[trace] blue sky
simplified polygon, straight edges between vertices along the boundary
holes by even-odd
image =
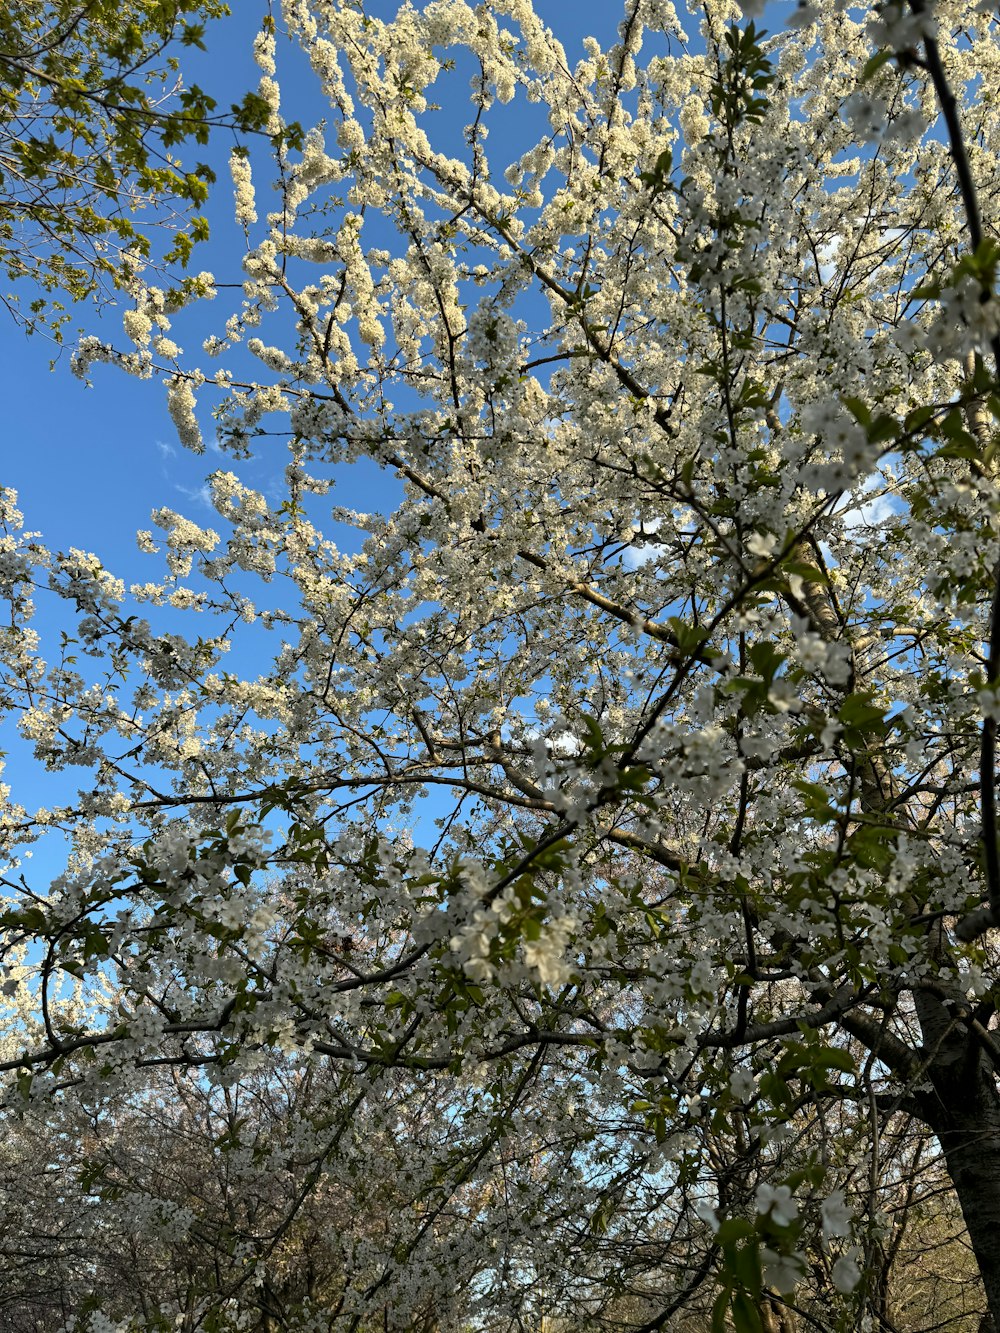
[[[108,367],[94,367],[89,388],[70,374],[68,352],[64,352],[51,372],[48,363],[57,350],[41,336],[28,337],[9,325],[4,370],[8,446],[0,470],[0,483],[17,489],[28,526],[41,531],[48,545],[61,549],[74,546],[92,550],[121,575],[138,577],[140,564],[134,541],[134,531],[148,526],[151,509],[164,505],[207,519],[202,493],[205,476],[224,462],[211,452],[200,458],[181,450],[166,410],[162,385],[134,380]],[[190,63],[191,75],[224,106],[255,85],[258,74],[248,48],[268,7],[259,0],[233,0],[234,17],[207,30],[208,54]],[[240,281],[239,256],[243,243],[233,220],[227,161],[233,136],[219,135],[212,148],[193,151],[216,167],[219,180],[208,210],[213,229],[213,240],[196,250],[192,268],[212,270],[220,280]],[[611,43],[621,7],[603,0],[536,0],[536,9],[566,43],[572,56],[581,55],[580,38],[590,33]],[[294,77],[283,81],[283,110],[307,126],[324,115],[321,100],[309,96],[310,80],[300,61]],[[73,312],[86,329],[121,345],[120,311],[108,310],[100,320],[83,308]],[[263,482],[265,463],[238,466],[248,484]],[[228,312],[222,297],[206,310],[206,319],[222,322]],[[375,0],[369,11],[383,16],[395,8],[385,0]],[[373,500],[357,496],[358,507],[375,507]]]
[[[160,382],[135,380],[108,366],[94,366],[89,387],[71,374],[68,350],[49,368],[55,348],[41,336],[30,338],[9,324],[4,371],[8,447],[0,464],[0,484],[16,489],[27,525],[54,551],[77,547],[97,554],[105,566],[128,582],[144,582],[161,576],[160,558],[139,555],[134,533],[150,526],[150,511],[165,505],[211,527],[213,513],[206,501],[205,478],[219,467],[238,472],[244,482],[267,493],[287,461],[281,439],[266,440],[256,458],[239,463],[210,449],[200,457],[179,446]],[[262,0],[233,0],[234,17],[207,30],[208,53],[190,63],[189,75],[226,106],[256,84],[258,74],[249,49],[268,7]],[[207,158],[220,178],[208,208],[214,238],[196,251],[192,268],[212,270],[219,281],[239,283],[244,240],[234,221],[227,161],[234,137],[221,133],[210,148],[192,150],[191,159]],[[605,48],[613,44],[624,5],[613,0],[536,0],[536,12],[554,29],[572,62],[583,56],[582,38],[595,35]],[[284,113],[309,127],[325,114],[304,61],[286,51],[278,56]],[[19,746],[4,739],[0,744],[11,749],[5,779],[13,784],[15,799],[54,803],[72,791],[77,775],[43,783]],[[384,506],[395,490],[373,466],[356,469],[335,500],[368,511]],[[490,147],[503,156],[503,135],[528,134],[539,112],[521,99],[508,108],[499,108]],[[81,307],[74,322],[122,346],[120,311],[107,310],[101,319]],[[204,333],[218,330],[232,309],[226,292],[204,310]],[[467,102],[453,117],[441,112],[439,128],[457,144],[469,114]],[[47,608],[42,601],[38,628],[51,633],[63,619],[61,606]],[[370,0],[369,11],[384,17],[395,11],[395,0]],[[196,342],[181,335],[192,363],[202,361]],[[694,38],[698,23],[677,4],[683,22]],[[453,96],[467,93],[467,81],[456,77]],[[205,412],[202,423],[206,441],[211,441],[212,425]],[[790,7],[785,3],[768,8],[782,13]],[[255,675],[251,664],[232,663]],[[266,182],[265,166],[257,177]]]
[[[49,369],[54,349],[41,335],[29,338],[9,324],[4,371],[8,446],[0,470],[0,483],[18,490],[27,522],[54,548],[74,546],[92,550],[121,575],[138,577],[140,564],[134,543],[134,531],[148,526],[150,509],[164,505],[207,519],[203,490],[205,476],[224,462],[218,455],[194,456],[179,448],[161,385],[133,380],[109,367],[94,367],[89,388],[70,374],[68,351]],[[189,74],[225,106],[255,85],[258,74],[249,47],[269,6],[261,0],[232,0],[233,16],[207,31],[208,53],[188,62]],[[233,136],[220,133],[210,149],[194,149],[190,155],[209,159],[220,177],[208,208],[213,239],[195,251],[193,269],[209,268],[220,281],[240,282],[239,256],[244,244],[233,220],[227,162]],[[535,0],[536,11],[564,43],[571,61],[583,56],[582,37],[593,34],[606,46],[613,44],[624,0]],[[289,67],[279,67],[284,113],[308,127],[325,114],[304,61],[300,59]],[[88,331],[122,344],[120,312],[110,309],[98,320],[90,310],[74,311]],[[531,113],[520,98],[513,108],[495,108],[493,148],[500,133],[514,134]],[[206,333],[222,323],[229,312],[223,296],[205,310]],[[263,485],[269,464],[262,460],[238,467],[248,484]],[[789,0],[769,6],[764,20],[773,29],[791,4]],[[368,11],[385,17],[395,11],[396,0],[369,0]],[[697,48],[697,22],[678,0],[678,12]],[[458,136],[465,117],[441,117],[440,127]],[[374,508],[375,498],[358,495],[358,507]],[[211,422],[204,422],[206,440],[211,436]]]

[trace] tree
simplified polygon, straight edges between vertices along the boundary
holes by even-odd
[[[142,1327],[195,1333],[215,1308],[235,1305],[263,1332],[338,1313],[364,1269],[366,1252],[397,1243],[401,1213],[411,1201],[399,1182],[407,1148],[387,1135],[384,1119],[350,1107],[356,1091],[344,1077],[324,1078],[289,1061],[223,1087],[208,1087],[174,1071],[151,1079],[138,1094],[114,1105],[44,1107],[6,1122],[0,1172],[3,1218],[0,1308],[9,1333],[37,1333],[99,1310],[113,1320],[136,1320]],[[407,1317],[413,1329],[434,1329],[434,1288],[427,1285]],[[447,1298],[468,1300],[468,1273],[450,1272]],[[420,1124],[406,1125],[407,1115],[428,1110],[426,1097],[402,1107],[403,1125],[419,1137]],[[363,1327],[381,1328],[381,1311],[374,1309]],[[443,1228],[437,1246],[449,1243]]]
[[[383,21],[355,7],[288,2],[283,11],[330,104],[327,128],[277,152],[280,193],[258,236],[251,159],[234,156],[237,220],[248,234],[243,305],[205,351],[225,358],[217,376],[193,367],[170,336],[176,312],[160,290],[132,279],[127,351],[88,338],[77,361],[163,375],[182,440],[201,447],[196,392],[215,389],[220,443],[236,457],[289,440],[280,501],[219,470],[210,482],[224,536],[165,508],[154,516],[168,572],[129,592],[89,554],[49,555],[6,508],[4,697],[43,765],[83,772],[80,800],[5,816],[12,846],[63,831],[74,851],[51,887],[10,871],[4,929],[23,954],[7,982],[19,1007],[3,1066],[21,1099],[125,1097],[163,1064],[224,1087],[293,1053],[306,1066],[344,1071],[358,1115],[429,1098],[435,1113],[415,1129],[397,1230],[357,1249],[330,1327],[410,1326],[430,1293],[441,1327],[572,1327],[788,1329],[797,1308],[831,1328],[888,1316],[885,1189],[883,1145],[906,1117],[938,1141],[994,1322],[1000,1317],[1000,1116],[995,927],[1000,919],[994,756],[1000,650],[997,483],[996,108],[984,93],[1000,53],[1000,28],[983,6],[885,3],[864,15],[800,3],[790,29],[768,38],[729,0],[700,9],[700,44],[686,46],[669,3],[627,0],[616,45],[574,65],[525,0],[440,0]],[[72,643],[44,664],[27,628],[32,585],[45,584],[80,615]],[[431,93],[454,70],[474,88],[462,147],[434,148]],[[371,462],[400,481],[375,514],[326,501]],[[523,152],[485,143],[498,102],[539,108]],[[475,1308],[448,1296],[453,1272],[474,1273]],[[851,1184],[859,1141],[865,1145],[868,1185]],[[271,80],[274,46],[266,35],[256,55]],[[219,1328],[241,1313],[217,1301]],[[232,637],[246,656],[222,666]],[[270,319],[280,346],[255,334]]]
[[[184,86],[178,50],[202,46],[206,23],[230,12],[221,0],[125,0],[16,0],[0,14],[0,258],[8,282],[30,284],[35,295],[25,311],[12,291],[3,295],[8,311],[31,329],[40,319],[58,331],[67,318],[61,298],[76,302],[115,285],[137,260],[152,255],[150,223],[167,224],[174,241],[161,258],[185,265],[196,242],[207,237],[207,220],[197,211],[205,201],[214,173],[204,162],[185,169],[174,154],[189,140],[204,146],[213,127],[263,131],[269,114],[266,101],[255,93],[221,114],[214,99],[196,84]]]

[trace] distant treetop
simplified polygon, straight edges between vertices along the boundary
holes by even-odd
[[[182,58],[186,48],[201,47],[206,22],[229,14],[229,6],[216,0],[12,0],[0,9],[0,263],[11,287],[28,278],[36,288],[25,302],[9,287],[0,294],[9,312],[30,331],[43,324],[57,336],[68,317],[67,305],[112,289],[121,278],[123,252],[151,256],[151,222],[170,233],[170,247],[158,258],[184,266],[195,243],[208,237],[208,223],[200,211],[215,173],[202,161],[185,167],[175,154],[188,140],[204,146],[214,126],[256,132],[266,124],[267,106],[254,92],[222,113],[209,93],[183,79]]]

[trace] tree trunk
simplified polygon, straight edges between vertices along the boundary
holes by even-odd
[[[920,1096],[925,1119],[941,1145],[977,1261],[994,1327],[1000,1329],[1000,1095],[992,1063],[972,1032],[965,1029],[943,1043],[929,1069],[934,1090]]]
[[[765,1291],[758,1308],[763,1333],[797,1333],[797,1322],[793,1311],[789,1310],[780,1299]]]

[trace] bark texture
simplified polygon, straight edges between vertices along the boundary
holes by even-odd
[[[992,1061],[972,1032],[953,1032],[941,1045],[930,1067],[931,1090],[920,1095],[922,1114],[941,1145],[978,1264],[994,1328],[1000,1328],[1000,1094]]]

